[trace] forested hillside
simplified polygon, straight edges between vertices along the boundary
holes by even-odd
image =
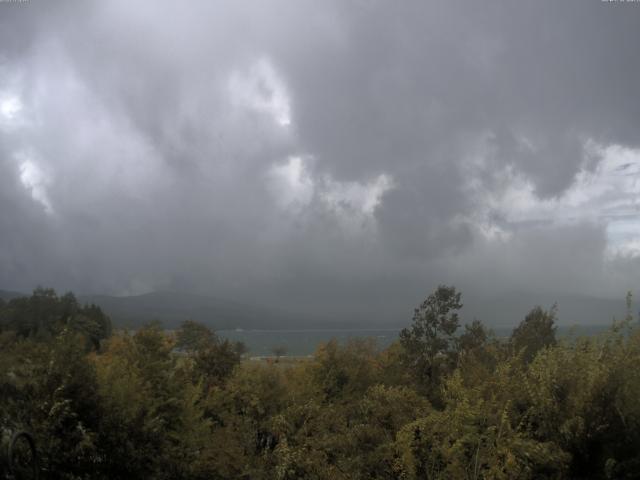
[[[98,305],[109,314],[114,324],[120,327],[137,328],[152,320],[161,321],[166,328],[177,328],[186,317],[221,329],[238,328],[260,328],[266,324],[274,328],[283,328],[292,325],[297,318],[276,311],[232,301],[212,297],[176,292],[152,292],[142,295],[119,297],[103,295],[96,295],[80,296],[81,301]]]
[[[0,302],[0,424],[5,444],[12,432],[25,428],[36,438],[41,477],[59,479],[414,479],[639,478],[640,466],[640,332],[631,313],[613,324],[607,333],[597,337],[556,339],[555,311],[534,307],[505,340],[498,340],[478,321],[462,326],[458,314],[464,300],[454,287],[441,286],[419,306],[394,345],[380,352],[373,340],[362,339],[342,345],[334,341],[319,346],[312,359],[295,361],[284,358],[261,362],[244,358],[242,345],[220,340],[215,333],[197,322],[185,321],[177,331],[168,333],[155,323],[131,333],[112,331],[108,317],[96,306],[81,306],[72,294],[58,296],[52,290],[38,289],[32,296]]]

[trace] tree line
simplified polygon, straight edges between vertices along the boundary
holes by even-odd
[[[27,428],[36,440],[42,479],[450,479],[575,478],[630,479],[640,477],[640,333],[631,315],[614,323],[609,331],[599,336],[556,339],[555,309],[534,308],[505,339],[498,339],[479,320],[462,326],[458,315],[463,299],[454,287],[440,286],[414,311],[413,321],[390,347],[380,350],[371,339],[323,343],[309,360],[271,362],[246,359],[242,345],[223,340],[204,325],[188,320],[176,332],[167,332],[155,323],[132,332],[114,331],[107,316],[96,306],[80,306],[72,294],[59,296],[51,289],[37,289],[31,297],[0,301],[0,433],[5,444],[11,431]],[[6,460],[0,457],[0,468],[6,468]]]

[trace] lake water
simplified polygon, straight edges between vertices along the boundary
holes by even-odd
[[[285,347],[287,356],[305,356],[313,354],[319,344],[334,339],[343,344],[349,339],[356,338],[373,338],[380,349],[387,347],[394,341],[398,339],[400,329],[346,329],[342,330],[330,329],[325,330],[319,329],[310,329],[308,330],[220,330],[216,332],[220,337],[235,341],[241,341],[247,346],[249,355],[254,356],[272,356],[274,347]],[[592,335],[600,333],[606,330],[609,326],[592,326],[570,327],[560,326],[558,330],[558,337],[570,335]],[[511,333],[512,327],[497,327],[492,329],[498,338],[507,338]]]
[[[295,356],[305,356],[313,354],[320,343],[327,342],[334,338],[341,343],[345,343],[350,338],[374,338],[381,349],[390,345],[398,337],[399,329],[382,329],[380,330],[240,330],[221,330],[216,332],[220,337],[235,341],[241,341],[248,347],[250,356],[271,356],[273,348],[281,346],[286,349],[286,355]]]

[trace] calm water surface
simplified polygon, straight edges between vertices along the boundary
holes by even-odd
[[[367,329],[339,330],[331,329],[323,330],[318,329],[314,330],[221,330],[216,332],[220,337],[235,341],[241,341],[248,347],[250,356],[272,356],[274,347],[284,347],[288,356],[305,356],[313,354],[319,344],[334,339],[343,344],[350,339],[357,338],[373,338],[380,349],[385,348],[398,338],[399,329]],[[600,333],[606,330],[609,326],[596,326],[566,327],[558,327],[558,336],[577,335],[592,335]],[[504,338],[509,336],[512,331],[512,327],[498,327],[493,329],[496,336]]]

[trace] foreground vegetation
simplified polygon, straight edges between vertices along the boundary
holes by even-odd
[[[496,340],[479,321],[460,328],[457,312],[462,307],[460,294],[452,287],[440,287],[416,309],[413,322],[390,348],[380,352],[370,339],[340,345],[332,341],[319,347],[312,359],[293,363],[242,361],[242,346],[223,341],[202,325],[189,321],[171,335],[154,324],[133,333],[112,333],[108,318],[96,307],[81,307],[70,293],[59,298],[52,290],[37,289],[32,296],[0,303],[0,425],[5,433],[22,427],[31,431],[36,439],[44,478],[64,479],[387,479],[636,478],[640,477],[640,333],[630,316],[613,325],[607,335],[556,341],[553,310],[533,309],[507,340]]]

